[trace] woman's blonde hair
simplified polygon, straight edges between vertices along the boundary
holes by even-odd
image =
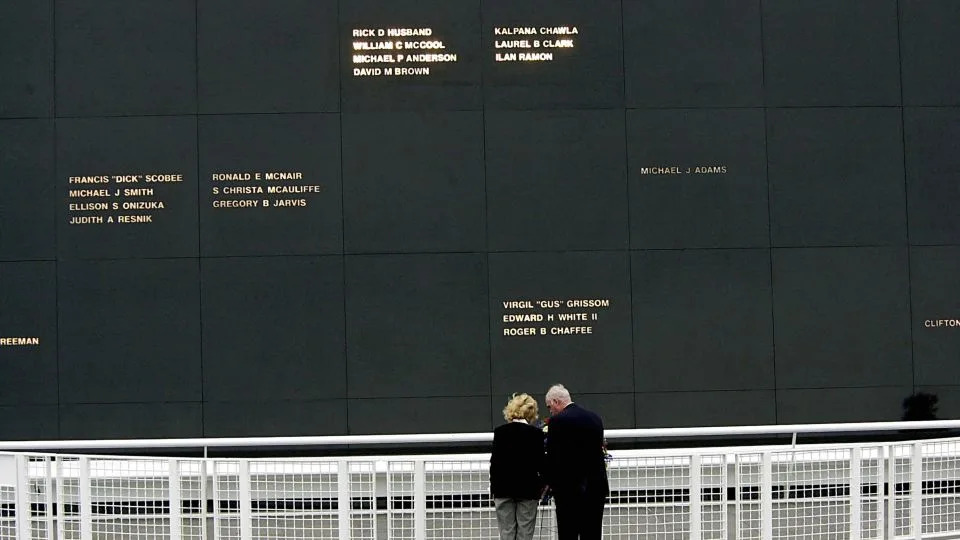
[[[515,419],[523,419],[532,422],[536,420],[538,412],[538,408],[536,400],[526,393],[513,394],[503,410],[503,414],[506,421],[511,421]]]

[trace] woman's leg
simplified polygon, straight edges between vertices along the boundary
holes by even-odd
[[[501,540],[517,540],[517,507],[516,500],[508,498],[494,498],[497,518]]]
[[[517,500],[516,518],[517,524],[517,540],[532,540],[534,536],[539,500],[535,499],[523,500]]]

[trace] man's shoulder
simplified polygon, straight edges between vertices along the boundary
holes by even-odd
[[[584,411],[589,417],[593,423],[601,427],[603,426],[602,417],[598,414],[593,411],[585,410]]]
[[[564,416],[571,421],[579,423],[587,422],[602,425],[602,420],[599,415],[585,408],[574,403],[563,410],[559,416]]]
[[[572,403],[560,413],[569,417],[581,417],[593,415],[594,413],[576,403]]]
[[[600,415],[593,411],[588,410],[584,409],[584,412],[597,422],[601,422],[602,424],[602,419]]]

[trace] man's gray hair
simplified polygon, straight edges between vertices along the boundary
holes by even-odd
[[[560,401],[562,403],[573,401],[569,392],[562,384],[555,384],[548,389],[545,397],[547,402],[554,400]]]

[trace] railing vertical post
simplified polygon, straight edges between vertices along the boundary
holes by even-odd
[[[416,540],[426,540],[426,470],[424,458],[419,458],[414,463],[414,531]]]
[[[239,463],[239,500],[240,536],[241,540],[252,540],[252,509],[251,490],[250,461],[246,459],[242,459]]]
[[[701,520],[702,514],[701,510],[702,500],[701,475],[701,456],[698,454],[693,454],[690,459],[689,480],[689,506],[690,510],[689,533],[691,539],[696,540],[701,539]]]
[[[211,480],[210,491],[213,532],[213,538],[221,538],[220,530],[222,523],[221,517],[220,494],[221,488],[218,484],[218,475],[222,472],[216,461],[208,461],[211,468]]]
[[[92,488],[90,478],[90,459],[86,457],[80,457],[78,461],[79,469],[78,501],[79,507],[80,529],[80,540],[92,540],[93,536],[92,529]]]
[[[351,504],[350,481],[350,474],[348,468],[348,463],[345,459],[338,461],[338,515],[339,539],[346,539],[350,538],[350,516]]]
[[[182,510],[181,505],[181,487],[178,462],[176,459],[168,459],[168,466],[169,514],[169,528],[170,538],[177,539],[181,538],[181,527],[182,523],[181,514]]]
[[[896,453],[898,448],[894,445],[888,445],[887,478],[889,483],[887,505],[887,538],[892,539],[896,537],[897,494]]]
[[[45,505],[46,511],[45,520],[46,524],[47,538],[63,538],[62,536],[56,537],[54,532],[56,527],[55,516],[55,508],[56,502],[54,477],[55,471],[55,463],[53,456],[46,456],[44,459],[46,478],[46,491]]]
[[[56,530],[57,534],[56,538],[61,539],[66,538],[66,521],[67,507],[65,499],[65,487],[64,461],[60,457],[55,461],[56,491],[56,499],[57,509]]]
[[[207,502],[208,496],[207,484],[208,476],[208,459],[204,458],[200,463],[200,487],[199,491],[200,499],[200,507],[199,511],[200,521],[200,536],[201,540],[207,540],[208,536],[207,527],[207,523],[209,518]],[[214,482],[211,479],[211,489]]]
[[[850,540],[860,540],[862,535],[861,502],[861,481],[862,477],[861,464],[861,448],[852,448],[850,462],[849,494],[850,500]]]
[[[878,454],[877,477],[877,530],[877,536],[880,538],[887,538],[883,533],[885,523],[885,504],[884,491],[887,479],[885,463],[885,452],[888,447],[881,447],[877,449]]]
[[[31,505],[29,493],[29,460],[27,456],[22,454],[15,455],[17,473],[16,477],[15,512],[18,538],[27,539],[31,539],[30,525],[31,513]]]
[[[766,451],[762,455],[760,492],[761,520],[761,540],[772,540],[773,536],[773,503],[772,499],[773,495],[772,470],[772,452]]]
[[[210,530],[214,539],[219,537],[217,529],[218,524],[217,519],[218,511],[216,498],[215,494],[216,490],[216,467],[214,462],[210,459],[208,446],[204,443],[203,448],[203,459],[201,463],[201,518],[202,522],[201,531],[201,540],[208,540],[209,535],[207,525],[208,519],[211,523]],[[210,509],[208,510],[207,501],[209,495],[211,503]],[[207,488],[208,473],[209,473],[210,485],[209,492]]]
[[[922,481],[923,477],[922,458],[922,443],[915,442],[912,449],[911,478],[911,523],[913,527],[913,536],[918,540],[922,538]]]

